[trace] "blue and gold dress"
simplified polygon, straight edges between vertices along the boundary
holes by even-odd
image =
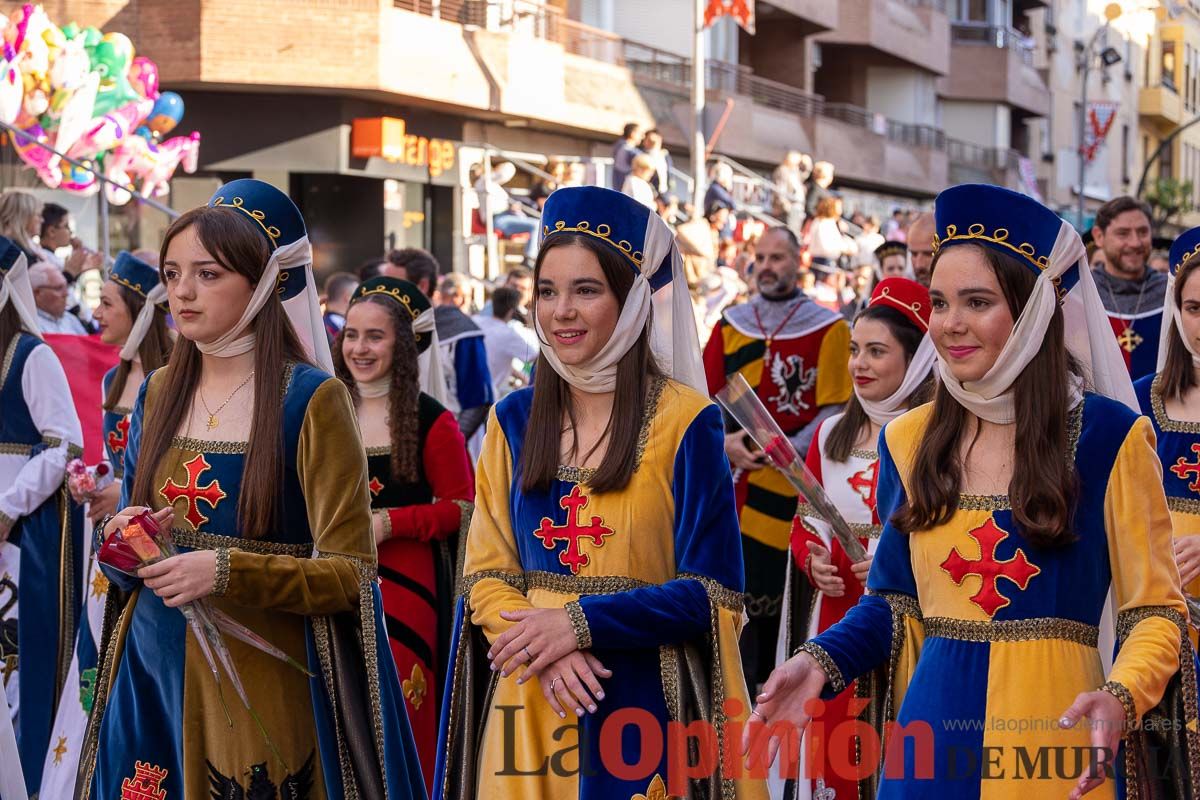
[[[737,646],[743,611],[740,533],[724,449],[720,410],[692,389],[666,379],[655,384],[647,403],[633,477],[625,489],[595,494],[588,488],[589,471],[563,466],[547,491],[528,492],[521,488],[520,466],[533,389],[508,394],[491,412],[477,476],[476,509],[468,537],[442,725],[434,798],[476,798],[484,789],[493,800],[664,797],[670,784],[664,733],[670,721],[708,720],[716,726],[721,753],[738,746],[724,738],[725,714],[744,721],[749,707]],[[537,679],[518,685],[519,672],[504,679],[487,668],[486,647],[511,626],[499,613],[528,608],[568,608],[591,651],[613,674],[601,683],[606,697],[578,722],[560,719],[544,699]],[[703,780],[706,797],[766,798],[765,783],[734,780],[719,768]],[[622,727],[621,717],[640,719],[638,724]],[[616,734],[606,748],[602,729]],[[624,765],[636,765],[619,777],[614,771]]]
[[[1174,782],[1174,790],[1145,796],[1180,797],[1193,779],[1186,764],[1200,764],[1200,741],[1195,730],[1196,688],[1194,665],[1171,546],[1171,521],[1162,493],[1145,489],[1160,482],[1151,423],[1117,402],[1089,393],[1070,415],[1072,457],[1080,478],[1072,544],[1051,551],[1032,546],[1014,521],[1008,497],[961,496],[951,519],[931,529],[909,534],[886,522],[868,581],[868,593],[842,621],[803,646],[827,672],[826,697],[860,676],[876,725],[897,720],[907,740],[903,760],[889,765],[879,784],[878,798],[952,797],[956,798],[1065,797],[1078,780],[1080,758],[1086,769],[1091,734],[1086,723],[1063,731],[1056,722],[1079,694],[1105,687],[1124,703],[1129,723],[1144,717],[1145,729],[1127,737],[1121,767],[1131,786],[1147,786],[1151,731],[1173,731],[1183,742],[1182,773],[1163,766],[1161,778]],[[879,446],[878,508],[885,521],[904,503],[917,446],[931,418],[932,403],[909,412],[885,427]],[[1098,649],[1098,628],[1110,586],[1113,592],[1119,650],[1106,682]],[[1088,796],[1113,797],[1117,791],[1111,779]]]
[[[380,593],[375,581],[376,553],[370,528],[366,462],[349,396],[343,384],[311,366],[299,364],[288,367],[282,399],[284,459],[280,529],[267,538],[246,540],[239,531],[237,510],[246,444],[175,437],[157,469],[158,506],[175,506],[174,540],[184,549],[214,549],[217,557],[217,580],[211,603],[308,666],[312,678],[226,635],[225,640],[253,706],[279,753],[275,756],[227,681],[222,682],[232,727],[226,723],[214,679],[181,613],[128,577],[107,569],[113,583],[95,700],[81,765],[81,797],[109,800],[126,797],[256,797],[321,798],[366,797],[423,798],[424,787],[381,614]],[[136,471],[143,420],[158,404],[168,367],[153,373],[142,386],[131,419],[121,504],[126,507]],[[130,593],[122,606],[119,590]]]

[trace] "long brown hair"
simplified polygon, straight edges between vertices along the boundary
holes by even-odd
[[[362,302],[371,302],[385,309],[392,323],[394,335],[389,395],[388,420],[390,439],[390,464],[392,480],[412,483],[418,480],[419,421],[418,414],[420,393],[418,355],[411,317],[406,309],[389,297],[369,295],[351,303],[350,308]],[[357,386],[344,359],[343,348],[345,333],[345,327],[337,335],[332,350],[335,374],[348,387],[355,402],[359,400]]]
[[[7,302],[0,311],[0,360],[3,358],[12,342],[22,331],[22,320],[13,302]]]
[[[273,293],[252,324],[256,334],[253,417],[243,469],[238,509],[239,527],[244,538],[262,538],[276,530],[281,501],[279,488],[283,482],[283,418],[281,396],[288,363],[309,361],[277,295]],[[190,410],[202,373],[202,356],[194,343],[181,336],[172,352],[156,408],[146,419],[132,495],[135,504],[158,507],[161,501],[154,480],[159,465]],[[200,207],[184,213],[166,230],[160,252],[160,265],[165,261],[170,243],[181,232],[192,227],[202,245],[223,268],[244,275],[255,285],[262,276],[270,255],[266,240],[246,216],[232,208]]]
[[[830,459],[836,462],[843,463],[847,461],[860,435],[870,424],[870,419],[859,401],[856,393],[852,393],[843,413],[831,429],[825,445]],[[883,323],[904,350],[906,365],[910,363],[925,334],[898,310],[884,305],[869,306],[858,313],[854,321],[855,325],[864,320],[875,320]],[[911,408],[927,401],[932,378],[928,376],[906,400],[907,407]]]
[[[138,355],[144,375],[148,375],[154,370],[165,365],[170,357],[173,344],[166,321],[166,312],[160,308],[156,308],[151,324],[138,349]],[[106,393],[102,407],[106,411],[111,411],[116,408],[124,391],[133,362],[122,359],[118,364],[117,369]],[[136,320],[145,305],[146,300],[143,296],[123,285],[116,284],[121,298],[132,320]]]
[[[1027,539],[1037,547],[1063,547],[1075,540],[1072,528],[1078,480],[1069,448],[1069,373],[1077,371],[1065,347],[1062,308],[1056,309],[1039,350],[1012,385],[1016,419],[1014,463],[1022,466],[1014,471],[1008,488],[1013,517]],[[914,532],[945,524],[953,516],[960,498],[963,468],[960,445],[971,425],[971,415],[939,382],[928,426],[917,448],[908,485],[907,501],[891,519],[901,531]],[[1037,279],[1031,270],[1015,259],[990,248],[965,244],[958,247],[974,247],[993,269],[1014,321],[1025,307]]]
[[[1173,319],[1164,319],[1161,324],[1172,326],[1176,335],[1168,336],[1168,349],[1159,385],[1159,390],[1164,398],[1172,398],[1182,401],[1184,395],[1197,384],[1193,357],[1186,347],[1182,338],[1184,334],[1178,327]],[[1188,279],[1200,264],[1200,256],[1194,256],[1183,263],[1177,271],[1174,288],[1174,300],[1177,308],[1182,312],[1182,299],[1184,286]]]
[[[664,375],[652,353],[649,341],[650,320],[639,337],[618,363],[613,410],[598,444],[608,441],[604,457],[587,485],[596,493],[620,490],[629,484],[636,465],[637,441],[651,383]],[[592,453],[579,453],[576,413],[571,396],[569,384],[556,373],[545,357],[540,355],[536,366],[532,404],[521,456],[521,485],[525,491],[545,491],[554,479],[559,463],[563,419],[565,414],[573,434],[572,456],[585,460]],[[628,263],[606,246],[583,234],[558,234],[547,240],[540,249],[534,271],[535,292],[534,315],[538,299],[536,287],[546,254],[554,249],[568,246],[585,248],[597,257],[607,282],[623,308],[635,277]]]

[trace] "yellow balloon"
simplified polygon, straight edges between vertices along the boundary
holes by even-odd
[[[112,45],[115,54],[127,66],[132,63],[135,53],[134,47],[131,41],[125,34],[118,32],[111,32],[103,35],[101,40]]]

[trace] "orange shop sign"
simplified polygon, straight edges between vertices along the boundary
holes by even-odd
[[[448,140],[432,139],[407,133],[405,120],[391,117],[354,119],[352,127],[351,153],[354,158],[380,157],[392,162],[416,167],[427,168],[433,178],[454,167],[456,152],[454,143]]]

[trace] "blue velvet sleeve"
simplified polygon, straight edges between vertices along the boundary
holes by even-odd
[[[491,405],[494,401],[494,396],[491,377],[487,362],[484,337],[480,336],[470,336],[458,340],[455,345],[455,373],[458,399],[461,410]]]
[[[127,445],[124,455],[124,470],[119,501],[117,505],[118,511],[130,506],[132,489],[135,480],[137,456],[140,446],[140,439],[143,420],[145,396],[149,380],[149,375],[139,389],[138,396],[131,414]],[[109,580],[125,591],[130,591],[141,582],[137,579],[100,563],[101,570]],[[97,552],[101,541],[102,531],[96,530],[93,534],[95,547]]]
[[[673,478],[675,518],[674,543],[677,575],[701,575],[738,594],[743,590],[742,555],[733,486],[724,450],[723,422],[718,408],[712,404],[699,413],[686,430],[675,456]],[[686,641],[710,632],[711,614],[707,590],[699,580],[683,577],[662,584],[611,594],[583,597],[579,602],[585,614],[595,648],[645,648]]]
[[[881,594],[902,594],[917,598],[912,569],[908,535],[894,527],[889,519],[905,501],[904,489],[888,448],[885,435],[881,433],[878,449],[879,455],[877,494],[879,516],[884,525],[867,581],[867,592],[843,619],[812,640],[830,656],[847,684],[887,661],[891,654],[893,631],[893,619],[890,604]],[[826,696],[833,694],[827,686]]]

